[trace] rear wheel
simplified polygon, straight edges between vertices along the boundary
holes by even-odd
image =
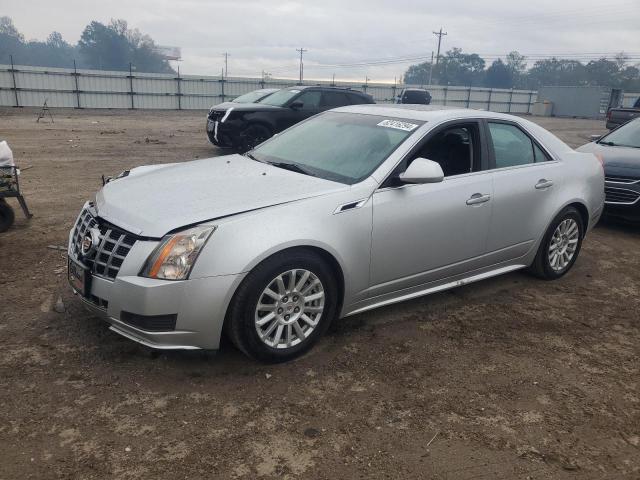
[[[13,209],[2,199],[0,199],[0,233],[7,231],[13,224],[15,219],[15,215]]]
[[[336,314],[337,302],[337,290],[332,272],[325,262],[311,252],[303,250],[295,250],[278,254],[266,260],[249,273],[238,289],[231,304],[227,328],[227,332],[232,341],[238,348],[251,357],[264,362],[281,362],[295,358],[310,349],[319,339],[326,330]]]
[[[559,278],[568,272],[577,259],[581,246],[584,233],[584,227],[581,215],[574,207],[567,207],[553,221],[547,231],[541,243],[534,261],[530,268],[531,272],[538,277],[546,279],[554,279]]]
[[[240,133],[238,150],[243,153],[252,149],[272,136],[272,132],[266,126],[259,124],[251,124]]]

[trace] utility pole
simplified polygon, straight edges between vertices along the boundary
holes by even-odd
[[[225,64],[224,75],[225,79],[228,75],[228,57],[231,55],[227,52],[222,53],[225,59]]]
[[[428,85],[431,85],[432,81],[433,65],[434,56],[434,52],[432,50],[431,55],[430,69],[429,74]]]
[[[447,32],[443,32],[441,27],[438,33],[434,31],[435,32],[432,33],[438,37],[438,43],[436,61],[436,65],[438,64],[440,55],[442,37],[447,35]]]
[[[303,81],[303,53],[307,52],[307,50],[301,47],[300,49],[296,49],[296,51],[300,53],[300,58],[299,77],[299,84],[302,85]]]

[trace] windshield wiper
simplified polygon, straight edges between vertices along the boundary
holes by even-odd
[[[597,143],[609,146],[619,146],[613,142],[609,141],[598,141]]]
[[[256,158],[254,155],[249,152],[247,152],[243,155],[255,161],[257,161],[261,163],[268,163]]]
[[[276,167],[284,169],[303,174],[311,176],[316,176],[308,170],[296,164],[284,162],[265,162]]]

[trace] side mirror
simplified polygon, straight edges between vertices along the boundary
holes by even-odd
[[[590,135],[590,141],[593,142],[594,142],[600,139],[603,135],[599,135],[595,134],[594,135]]]
[[[443,181],[444,175],[442,168],[437,162],[423,158],[416,158],[411,163],[404,173],[399,174],[399,178],[402,182],[414,184],[435,183]]]
[[[295,101],[290,104],[290,108],[295,110],[302,109],[304,105],[304,103],[300,101]]]

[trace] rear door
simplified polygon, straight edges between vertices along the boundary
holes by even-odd
[[[320,110],[323,111],[344,106],[351,104],[348,97],[347,97],[346,93],[337,91],[332,91],[323,91],[320,106]]]
[[[487,250],[493,263],[517,259],[526,254],[545,231],[557,207],[557,192],[562,186],[561,164],[553,159],[551,155],[521,127],[515,123],[488,119],[486,131],[490,155],[490,166],[493,179],[493,213],[487,241]]]

